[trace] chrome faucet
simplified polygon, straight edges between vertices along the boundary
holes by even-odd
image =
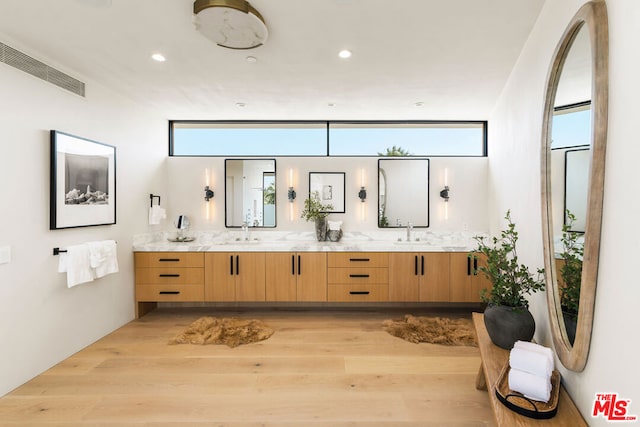
[[[245,240],[249,240],[249,227],[247,222],[243,222],[242,227],[242,231],[243,239]]]
[[[410,222],[408,222],[406,227],[407,233],[407,241],[411,241],[411,232],[413,228],[413,224]]]

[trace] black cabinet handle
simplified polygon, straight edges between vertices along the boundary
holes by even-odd
[[[474,265],[473,269],[474,267],[473,275],[477,275],[478,263],[478,261],[476,257],[474,257]]]
[[[159,274],[159,277],[180,277],[180,274]]]
[[[180,291],[160,291],[159,294],[162,295],[175,295],[180,294]]]
[[[298,275],[301,275],[301,257],[302,256],[298,255]]]
[[[418,276],[418,256],[416,255],[414,255],[414,275]]]
[[[367,295],[371,293],[368,291],[350,291],[349,293],[352,295]]]
[[[291,255],[291,268],[292,266],[291,274],[294,275],[295,275],[295,255]]]
[[[234,275],[233,257],[233,255],[232,254],[230,257],[230,275]]]
[[[354,278],[366,278],[370,277],[369,274],[350,274],[349,277]]]
[[[181,260],[178,258],[161,258],[160,257],[159,262],[178,262]]]
[[[467,257],[467,275],[470,276],[471,274],[471,261],[470,257]]]
[[[239,275],[239,255],[236,255],[236,275]]]
[[[350,258],[350,261],[353,262],[368,262],[371,260],[368,258]]]
[[[425,271],[425,264],[424,257],[425,256],[421,255],[421,275],[423,275],[424,277]]]

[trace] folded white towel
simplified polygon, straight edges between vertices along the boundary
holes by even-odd
[[[93,281],[94,277],[94,271],[91,266],[89,246],[85,244],[67,246],[67,252],[60,254],[61,256],[59,263],[58,272],[67,272],[67,286],[70,288],[79,284]]]
[[[99,278],[109,274],[118,272],[117,251],[116,242],[113,240],[105,240],[103,241],[88,242],[87,244],[89,248],[90,256],[90,262],[91,266],[94,270],[95,277]]]
[[[539,344],[527,341],[515,341],[514,348],[522,349],[526,350],[533,351],[544,354],[548,357],[552,367],[552,370],[555,369],[554,354],[551,348],[543,346]]]
[[[510,389],[521,393],[526,397],[535,400],[545,402],[545,403],[549,401],[552,387],[550,379],[551,378],[539,376],[513,368],[509,372],[508,381]]]
[[[148,222],[149,220],[149,225],[155,225],[160,224],[161,220],[166,218],[166,210],[158,205],[154,205],[149,208],[149,215]]]
[[[553,371],[554,366],[553,361],[547,354],[514,347],[510,353],[509,361],[511,369],[516,369],[543,377],[549,378]]]
[[[328,230],[334,230],[336,231],[341,229],[342,221],[328,221]]]

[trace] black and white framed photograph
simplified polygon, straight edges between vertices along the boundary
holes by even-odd
[[[345,172],[309,172],[309,194],[318,193],[321,204],[331,204],[334,208],[328,213],[345,213]]]
[[[116,224],[116,150],[113,146],[57,131],[53,129],[50,134],[51,159],[50,182],[50,230],[58,229]]]

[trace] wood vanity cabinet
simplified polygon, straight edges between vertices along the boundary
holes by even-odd
[[[294,301],[323,302],[327,301],[327,253],[302,252],[298,253],[288,252],[272,252],[266,254],[266,301]]]
[[[449,285],[450,259],[449,252],[435,252],[413,253],[391,252],[389,256],[389,301],[400,302],[448,302],[450,297]]]
[[[254,302],[259,301],[265,301],[265,252],[207,252],[205,256],[205,301],[225,302],[242,301]]]
[[[383,302],[389,300],[389,253],[367,252],[332,252],[327,255],[328,259],[327,263],[328,283],[327,287],[328,301],[333,302]]]
[[[480,295],[481,290],[485,288],[490,289],[492,284],[478,269],[485,261],[486,257],[480,254],[475,254],[471,257],[464,251],[459,253],[451,253],[450,264],[450,300],[456,302],[481,302]]]
[[[205,278],[204,253],[200,252],[138,252],[134,254],[135,268],[135,282],[136,316],[140,316],[155,308],[157,302],[186,302],[203,301],[205,296],[204,287]]]

